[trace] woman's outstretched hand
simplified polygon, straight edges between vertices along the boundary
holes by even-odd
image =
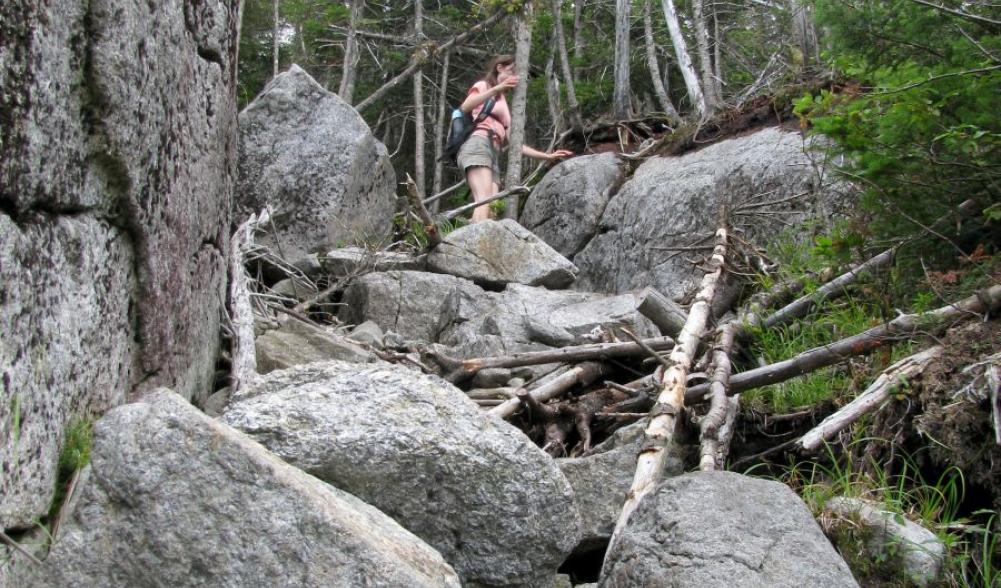
[[[495,87],[499,92],[503,92],[516,87],[519,81],[519,76],[515,75],[510,75],[499,81],[498,82]]]
[[[560,149],[547,154],[549,161],[554,161],[558,160],[574,155],[574,152],[564,149]]]

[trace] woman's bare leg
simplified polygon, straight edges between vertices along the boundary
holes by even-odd
[[[496,194],[498,190],[498,185],[493,182],[493,172],[491,168],[483,166],[478,166],[467,169],[466,178],[475,202],[480,202]],[[482,206],[474,209],[471,222],[475,223],[489,219],[489,206]]]

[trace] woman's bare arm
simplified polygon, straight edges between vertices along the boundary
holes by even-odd
[[[536,149],[523,144],[521,152],[524,155],[531,158],[551,161],[564,158],[574,154],[573,152],[563,149],[548,153]]]

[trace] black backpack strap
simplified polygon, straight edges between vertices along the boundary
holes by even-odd
[[[487,118],[491,113],[496,101],[495,97],[490,97],[486,102],[483,108],[476,118],[473,122],[474,127],[481,122]]]

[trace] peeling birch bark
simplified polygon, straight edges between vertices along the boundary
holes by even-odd
[[[727,322],[719,329],[713,352],[710,389],[711,407],[700,423],[700,437],[701,441],[700,458],[700,470],[711,471],[719,466],[720,430],[727,418],[730,405],[727,395],[730,374],[732,369],[730,358],[736,336],[740,329],[736,322],[731,320]]]
[[[716,231],[715,245],[709,268],[702,280],[699,291],[689,311],[687,321],[669,358],[672,367],[664,371],[660,393],[654,406],[650,411],[651,419],[645,431],[643,445],[637,461],[633,482],[610,540],[607,553],[611,553],[616,542],[621,535],[631,515],[641,500],[652,491],[662,475],[667,457],[667,448],[673,437],[678,419],[684,408],[687,375],[696,356],[700,339],[705,330],[717,284],[722,274],[725,261],[727,236],[728,232],[724,225]]]
[[[517,390],[516,394],[528,393],[537,403],[543,403],[558,396],[570,388],[578,384],[584,386],[588,385],[606,373],[605,365],[599,363],[587,362],[579,365],[552,379],[548,382],[531,391],[524,389]],[[490,410],[490,414],[506,419],[511,417],[524,402],[516,396],[507,400]]]

